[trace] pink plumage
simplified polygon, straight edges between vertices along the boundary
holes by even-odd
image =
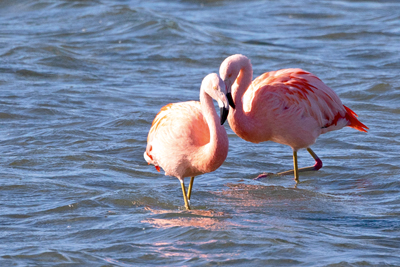
[[[242,55],[233,55],[224,60],[220,68],[220,75],[228,87],[228,94],[231,90],[235,109],[230,112],[228,120],[233,131],[240,137],[247,141],[258,143],[266,141],[272,141],[290,146],[294,150],[295,179],[298,180],[297,165],[297,151],[305,147],[316,160],[316,166],[299,169],[300,171],[322,168],[322,162],[309,147],[314,144],[319,135],[331,131],[340,129],[346,126],[365,132],[368,127],[361,123],[354,112],[343,104],[335,92],[314,75],[301,69],[285,69],[264,73],[252,81],[253,72],[250,60]]]
[[[165,172],[165,175],[174,176],[180,180],[187,209],[190,209],[186,195],[183,182],[185,177],[192,177],[187,198],[190,199],[190,194],[194,176],[213,171],[220,167],[227,157],[228,149],[228,139],[226,131],[223,124],[228,114],[229,106],[226,96],[226,87],[223,81],[219,78],[217,74],[209,74],[203,80],[200,91],[200,102],[196,101],[192,101],[168,104],[161,109],[154,119],[147,138],[147,145],[144,157],[147,162],[154,165],[158,171],[162,168]],[[221,120],[216,113],[212,99],[216,99],[222,111]]]

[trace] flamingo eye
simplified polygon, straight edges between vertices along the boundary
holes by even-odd
[[[232,75],[232,73],[231,73],[228,75],[229,79]]]
[[[217,86],[213,86],[214,91],[215,90],[218,90],[218,87]]]

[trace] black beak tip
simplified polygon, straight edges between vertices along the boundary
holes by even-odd
[[[221,107],[220,110],[220,121],[222,126],[225,122],[227,118],[229,113],[229,109],[227,109],[223,107]]]
[[[233,109],[235,109],[235,105],[231,94],[230,92],[226,94],[229,104]]]

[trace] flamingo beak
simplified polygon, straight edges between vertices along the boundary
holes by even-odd
[[[224,107],[220,107],[220,120],[222,126],[225,122],[228,116],[229,112],[229,105],[228,108]]]
[[[234,109],[235,109],[235,104],[232,97],[231,92],[228,92],[226,95],[230,106]]]
[[[226,96],[230,106],[234,109],[235,109],[235,104],[232,97],[231,92],[232,83],[231,82],[229,79],[225,79],[224,82],[226,86]]]

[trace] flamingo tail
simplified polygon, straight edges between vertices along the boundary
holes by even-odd
[[[346,118],[349,122],[349,127],[353,128],[362,132],[367,132],[367,131],[369,128],[358,120],[357,117],[358,117],[356,113],[348,107],[344,106],[347,112],[346,114]]]

